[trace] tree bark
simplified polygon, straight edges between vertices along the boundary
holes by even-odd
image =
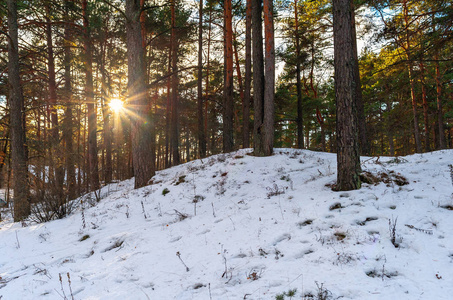
[[[336,190],[348,190],[359,189],[361,184],[359,176],[360,170],[360,159],[358,137],[358,133],[356,99],[356,77],[354,73],[355,64],[358,63],[354,54],[353,38],[353,9],[352,0],[333,0],[333,18],[334,40],[335,91],[337,111],[337,180]]]
[[[131,134],[133,167],[135,179],[135,188],[139,188],[147,185],[149,181],[155,173],[152,162],[152,156],[151,152],[152,146],[151,123],[149,111],[149,100],[147,96],[146,77],[144,63],[144,54],[142,40],[140,17],[141,8],[140,4],[140,0],[126,0],[126,27],[127,43],[128,65],[128,90],[129,104],[133,113],[131,123],[132,127]]]
[[[442,91],[441,81],[441,77],[438,59],[438,53],[436,53],[435,58],[436,64],[435,62],[436,76],[436,92],[437,114],[437,119],[438,127],[439,135],[438,133],[439,141],[439,149],[445,149],[446,147],[445,131],[444,127],[443,114]]]
[[[75,199],[76,195],[75,158],[73,144],[73,112],[71,74],[71,45],[72,41],[71,38],[72,34],[71,29],[70,4],[71,0],[64,0],[65,8],[65,20],[66,22],[64,30],[64,56],[63,60],[64,70],[64,95],[66,108],[65,109],[65,113],[63,121],[63,139],[66,145],[65,161],[66,169],[67,191],[67,195],[69,200]],[[62,198],[62,202],[66,201]]]
[[[257,156],[264,156],[263,134],[264,100],[264,61],[263,48],[262,25],[262,0],[252,0],[252,36],[253,58],[253,88],[254,94],[253,98],[254,104],[254,154]]]
[[[269,156],[273,154],[274,132],[274,107],[275,85],[275,50],[274,33],[273,10],[273,0],[264,0],[263,5],[265,32],[265,77],[264,98],[264,102],[263,109],[264,107],[263,129],[264,129],[263,144],[264,155]]]
[[[92,191],[100,189],[99,176],[97,140],[96,134],[97,130],[97,120],[96,105],[94,97],[93,75],[92,58],[92,52],[89,16],[87,4],[87,0],[82,0],[82,7],[84,31],[84,49],[85,59],[84,57],[86,79],[85,92],[88,117],[88,167],[90,182],[90,188]]]
[[[424,64],[421,60],[420,65],[420,71],[422,90],[422,97],[423,113],[425,126],[424,127],[424,132],[425,152],[427,152],[431,151],[430,142],[429,126],[428,105],[426,86],[425,79],[425,69]]]
[[[198,95],[197,108],[197,123],[198,127],[197,129],[198,137],[199,157],[203,159],[206,155],[206,138],[204,128],[203,105],[203,92],[202,88],[203,72],[202,57],[203,59],[203,37],[202,33],[203,25],[203,0],[198,0],[200,1],[199,8],[199,14],[198,51],[198,67],[197,90]]]
[[[55,63],[53,47],[52,30],[50,16],[51,16],[50,3],[46,1],[46,30],[48,69],[48,86],[49,96],[48,103],[50,114],[51,131],[50,129],[51,145],[52,158],[51,164],[55,169],[54,178],[57,189],[62,193],[64,182],[64,169],[61,163],[61,156],[59,136],[59,128],[57,110],[56,76],[55,71]]]
[[[7,4],[8,10],[8,32],[9,36],[8,43],[8,82],[9,88],[11,143],[12,168],[14,175],[13,179],[14,199],[14,222],[24,220],[30,213],[30,203],[28,197],[29,192],[27,159],[25,145],[25,129],[22,121],[24,116],[23,101],[23,93],[20,81],[19,60],[17,10],[17,4],[15,0],[8,0]]]
[[[178,96],[178,88],[179,80],[177,60],[178,50],[179,45],[177,40],[176,15],[175,7],[176,5],[176,0],[172,0],[171,3],[171,41],[172,69],[172,87],[171,108],[170,141],[170,146],[172,154],[172,161],[174,166],[180,164],[179,143],[178,112],[179,101]]]
[[[414,124],[414,137],[416,149],[416,153],[422,153],[422,148],[420,139],[419,120],[418,122],[417,106],[415,88],[415,81],[413,73],[413,64],[411,54],[411,46],[409,34],[409,24],[408,15],[407,0],[403,0],[403,13],[405,25],[405,39],[406,45],[402,48],[404,48],[407,60],[407,65],[409,77],[411,93],[411,99],[413,116]]]
[[[251,61],[251,53],[252,25],[252,0],[247,0],[246,5],[246,26],[245,49],[245,75],[244,88],[243,111],[243,148],[250,148],[250,112],[251,90],[251,85],[252,77],[251,70],[252,66]]]
[[[225,72],[224,95],[223,127],[223,150],[225,153],[233,151],[234,146],[233,131],[233,91],[233,51],[232,44],[233,40],[232,21],[232,4],[231,0],[224,0],[224,17],[225,27],[224,32],[225,48]]]
[[[297,103],[297,147],[302,150],[304,147],[303,120],[302,94],[301,71],[301,56],[300,37],[299,31],[298,8],[298,0],[295,0],[294,3],[295,30],[296,54],[296,81]]]

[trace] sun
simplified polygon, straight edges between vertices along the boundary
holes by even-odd
[[[121,99],[114,98],[110,101],[109,105],[112,110],[117,113],[121,111],[123,108],[123,101],[119,100]]]

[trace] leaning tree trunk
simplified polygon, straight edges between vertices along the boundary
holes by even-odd
[[[335,93],[337,110],[337,190],[348,190],[359,189],[361,184],[359,176],[360,170],[360,159],[358,137],[357,113],[356,102],[356,85],[358,84],[355,80],[354,69],[357,62],[354,52],[352,27],[354,26],[353,17],[354,14],[353,9],[352,0],[333,0],[333,18],[334,40]]]
[[[224,96],[223,126],[223,152],[231,152],[234,146],[233,131],[233,49],[232,44],[233,40],[232,21],[232,4],[231,0],[224,0],[224,14],[225,28],[224,32],[225,50],[225,73]]]
[[[86,102],[88,114],[88,165],[90,188],[92,190],[97,190],[100,188],[99,177],[98,156],[96,132],[97,130],[97,119],[96,106],[94,96],[93,76],[92,57],[92,49],[91,44],[89,19],[87,4],[87,0],[83,0],[82,3],[83,20],[84,30],[85,72],[86,77],[85,88]]]
[[[8,8],[8,32],[9,36],[8,43],[8,76],[10,103],[10,113],[11,145],[12,167],[14,175],[13,179],[14,199],[14,221],[20,221],[26,218],[30,213],[30,203],[28,197],[29,189],[27,177],[28,172],[27,167],[27,159],[25,145],[25,129],[22,121],[24,116],[23,103],[23,94],[20,81],[19,64],[18,41],[17,4],[15,0],[8,0],[7,4]]]
[[[140,0],[126,0],[126,28],[127,42],[128,64],[128,90],[129,104],[133,113],[131,136],[132,144],[132,153],[133,167],[135,179],[135,188],[139,188],[147,185],[149,181],[155,173],[152,162],[151,146],[152,140],[150,125],[151,126],[147,93],[146,78],[144,63],[144,54],[142,42],[141,25],[139,18],[141,9]]]

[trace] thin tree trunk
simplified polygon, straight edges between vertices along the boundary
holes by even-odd
[[[223,126],[223,150],[225,153],[233,151],[234,146],[233,131],[233,59],[233,52],[232,43],[233,39],[232,22],[232,4],[231,0],[224,0],[224,20],[225,24],[224,28],[225,54],[225,73],[224,96]]]
[[[50,137],[51,135],[51,144],[52,160],[51,164],[55,169],[54,179],[57,188],[61,193],[63,189],[64,179],[64,169],[61,163],[61,157],[59,136],[58,117],[56,108],[57,104],[56,82],[55,65],[53,47],[52,32],[50,16],[51,15],[50,8],[50,4],[46,2],[46,35],[47,43],[48,65],[48,79],[49,99],[48,104],[50,112],[51,130]]]
[[[203,37],[202,33],[203,25],[203,0],[200,0],[199,9],[198,46],[198,67],[197,90],[198,95],[197,110],[197,124],[198,126],[197,131],[198,139],[199,157],[204,158],[206,155],[206,139],[204,127],[203,104],[203,92],[202,88],[203,72],[203,60],[202,62],[203,54]]]
[[[415,82],[413,72],[413,64],[411,54],[411,47],[409,33],[409,26],[408,15],[407,0],[403,0],[403,12],[405,24],[405,39],[406,44],[404,48],[406,54],[410,85],[411,93],[411,99],[413,115],[414,125],[414,135],[416,150],[417,153],[422,153],[422,148],[420,138],[419,122],[418,119],[416,98],[415,87]]]
[[[354,44],[352,31],[354,26],[353,17],[354,16],[353,9],[352,0],[333,0],[333,18],[334,40],[335,91],[337,111],[337,181],[336,190],[348,190],[359,189],[361,184],[359,176],[360,170],[360,161],[357,118],[356,97],[356,84],[354,72],[357,61],[354,54]]]
[[[245,77],[244,88],[243,111],[243,148],[250,148],[250,112],[251,90],[251,82],[252,78],[251,69],[252,68],[251,61],[251,50],[252,12],[252,0],[247,0],[246,7],[246,26],[245,49]]]
[[[10,113],[11,145],[12,167],[14,174],[13,180],[14,198],[14,222],[24,220],[30,213],[30,203],[28,198],[29,190],[28,182],[27,178],[28,172],[26,151],[24,142],[25,138],[25,129],[22,121],[25,113],[23,107],[23,94],[20,80],[18,42],[17,4],[15,0],[8,0],[7,4],[8,10],[8,32],[9,36],[8,43],[8,74]]]
[[[435,56],[436,82],[436,91],[437,113],[437,119],[438,127],[439,135],[438,133],[439,141],[439,149],[445,149],[446,147],[446,143],[443,116],[442,90],[441,81],[441,77],[438,59],[438,54],[437,52]]]
[[[72,33],[70,29],[70,25],[71,19],[69,13],[71,0],[65,0],[65,18],[66,22],[64,32],[64,36],[65,40],[63,64],[64,66],[64,84],[65,106],[66,104],[65,114],[63,122],[63,138],[66,145],[65,154],[66,157],[65,162],[66,166],[67,194],[69,200],[75,199],[76,195],[75,161],[73,143],[73,105],[72,101],[71,70],[71,49],[70,49]],[[63,198],[62,201],[66,201]]]
[[[422,90],[422,96],[423,112],[425,127],[424,125],[424,129],[425,137],[424,135],[425,143],[425,152],[427,152],[431,151],[430,144],[429,124],[428,109],[428,104],[426,87],[425,78],[425,70],[424,63],[420,61],[420,71]]]
[[[363,155],[368,155],[370,150],[367,135],[366,122],[364,108],[362,93],[359,65],[358,63],[354,65],[354,78],[355,82],[356,94],[355,98],[357,110],[357,122],[359,134],[359,143],[362,156]],[[358,55],[357,40],[355,20],[355,12],[353,6],[352,14],[353,12],[352,19],[353,24],[352,29],[352,34],[353,48],[354,60],[358,62]]]
[[[90,187],[91,191],[100,189],[99,177],[98,156],[96,130],[97,132],[97,119],[96,106],[94,96],[93,76],[91,39],[89,19],[89,15],[87,5],[87,0],[82,0],[82,6],[84,33],[85,71],[86,79],[85,92],[88,117],[88,167],[90,182]]]
[[[178,95],[178,88],[179,80],[177,60],[178,50],[179,45],[177,40],[176,15],[175,7],[176,5],[176,0],[171,0],[171,26],[172,24],[171,33],[172,61],[172,86],[171,111],[170,142],[170,146],[172,154],[172,161],[174,166],[180,164],[179,144],[178,115],[178,106],[179,102]]]
[[[167,80],[167,84],[166,89],[167,89],[166,108],[166,115],[165,138],[165,168],[169,168],[171,166],[170,147],[170,130],[171,108],[171,86],[172,78],[170,75]],[[172,47],[171,43],[169,48],[168,61],[168,74],[171,74],[172,58]]]
[[[264,155],[269,156],[273,154],[274,132],[274,107],[275,85],[275,53],[274,34],[273,11],[273,0],[264,0],[263,5],[265,32],[265,77],[264,98],[264,102],[263,109],[264,107],[263,130],[264,128],[263,145]]]
[[[301,60],[300,53],[301,55],[300,42],[299,28],[298,11],[298,0],[294,0],[294,8],[295,26],[296,58],[296,80],[297,102],[297,147],[302,150],[304,147],[303,120],[302,94],[301,77]]]
[[[205,112],[204,123],[205,121],[204,128],[206,140],[207,142],[208,138],[208,114],[209,92],[209,82],[210,60],[211,40],[212,18],[212,9],[210,9],[209,11],[209,15],[208,36],[207,55],[206,70],[206,74],[205,95]],[[212,146],[211,148],[211,154],[212,152]]]
[[[146,79],[144,60],[144,54],[142,40],[140,17],[141,6],[140,5],[140,0],[126,0],[126,14],[127,18],[126,23],[127,35],[128,71],[128,90],[129,102],[135,115],[131,121],[131,132],[133,168],[135,179],[135,188],[139,188],[147,185],[149,181],[155,173],[153,166],[151,153],[152,145],[151,123],[149,109],[149,100],[147,96]]]

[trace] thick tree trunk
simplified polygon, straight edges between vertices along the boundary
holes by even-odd
[[[274,134],[274,107],[275,85],[275,52],[274,33],[273,10],[273,0],[264,0],[263,5],[265,32],[265,77],[264,98],[264,102],[263,109],[264,107],[263,129],[264,129],[263,144],[264,155],[269,156],[273,154]]]
[[[93,76],[92,57],[89,17],[87,5],[87,0],[82,0],[82,7],[84,31],[84,49],[85,59],[84,57],[86,79],[85,92],[88,117],[88,167],[90,182],[90,187],[91,191],[100,189],[99,176],[97,140],[96,134],[97,130],[97,119],[96,106],[94,96]]]
[[[14,199],[14,222],[24,220],[30,213],[30,203],[28,198],[29,188],[27,177],[28,173],[27,160],[25,145],[25,129],[22,122],[24,114],[23,105],[23,94],[20,81],[19,64],[18,41],[17,4],[15,0],[8,0],[7,4],[8,10],[8,32],[9,36],[8,43],[8,82],[9,88],[11,143],[12,168],[14,175],[13,179]]]
[[[335,79],[335,88],[337,112],[337,181],[336,190],[348,190],[359,189],[361,184],[359,176],[360,170],[360,156],[359,151],[356,99],[356,76],[354,75],[355,65],[358,63],[354,54],[354,44],[352,31],[354,26],[353,17],[354,14],[353,9],[352,0],[333,0],[334,53]]]
[[[301,71],[301,60],[300,53],[301,55],[300,38],[299,30],[298,9],[298,0],[295,0],[294,3],[295,30],[296,54],[296,81],[297,103],[297,147],[302,150],[304,147],[303,120],[302,94]]]
[[[252,68],[251,61],[251,50],[252,12],[252,0],[247,0],[246,7],[246,26],[245,49],[245,75],[244,88],[243,111],[243,148],[250,148],[250,112],[251,90],[251,82],[252,78],[251,69]]]
[[[234,146],[233,131],[233,91],[233,51],[232,44],[233,40],[232,21],[232,5],[231,0],[224,0],[224,16],[225,28],[224,32],[225,50],[225,73],[224,96],[223,125],[223,150],[225,153],[233,151]]]
[[[253,98],[254,102],[254,152],[255,156],[264,156],[263,133],[264,102],[264,63],[263,46],[262,27],[262,0],[252,0],[252,36],[253,58],[253,86],[254,94]]]
[[[203,92],[202,88],[203,72],[202,57],[203,59],[203,37],[202,33],[203,25],[203,0],[200,0],[199,9],[198,48],[198,68],[197,91],[198,95],[197,108],[197,126],[198,124],[197,133],[198,137],[199,157],[204,158],[206,155],[206,138],[204,128],[203,103]]]
[[[153,167],[151,150],[152,146],[151,124],[149,110],[149,100],[147,96],[146,77],[144,63],[144,54],[142,40],[140,17],[140,0],[126,0],[126,21],[128,64],[128,90],[129,104],[133,113],[131,136],[132,144],[132,151],[133,167],[135,179],[135,188],[139,188],[147,185],[155,172]]]
[[[178,123],[179,119],[178,112],[179,101],[178,96],[178,88],[179,80],[177,60],[178,50],[179,45],[177,40],[176,15],[175,7],[176,5],[175,0],[172,0],[171,3],[171,41],[172,69],[172,87],[171,108],[170,141],[170,146],[172,154],[172,161],[174,166],[180,164],[179,143],[179,132]]]

